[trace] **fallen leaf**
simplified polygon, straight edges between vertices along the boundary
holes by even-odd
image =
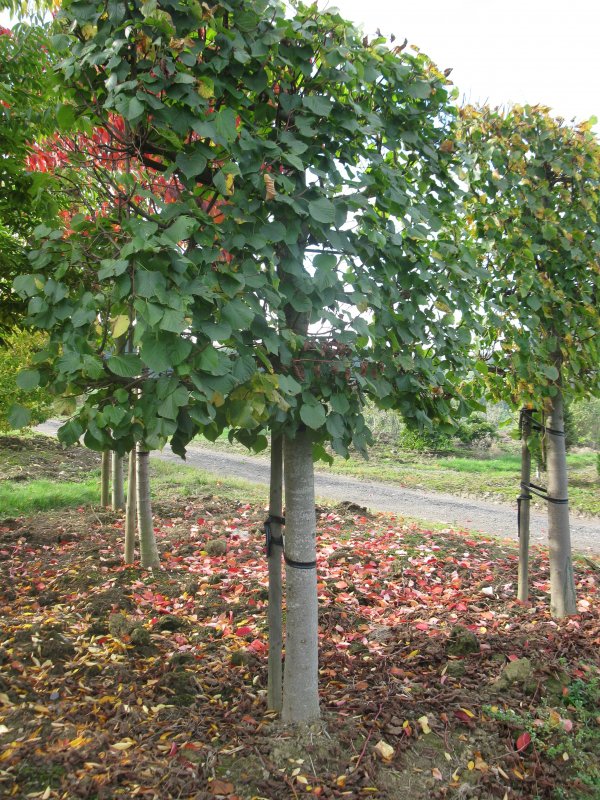
[[[431,729],[428,723],[428,718],[425,714],[418,719],[418,721],[424,734],[428,734],[431,733]]]
[[[381,739],[374,747],[375,752],[385,761],[389,761],[394,757],[395,751],[393,747]]]

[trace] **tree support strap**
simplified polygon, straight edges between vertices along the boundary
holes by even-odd
[[[528,418],[531,426],[531,429],[540,432],[546,432],[556,436],[564,436],[566,435],[564,430],[560,430],[548,427],[534,419],[532,414],[537,412],[533,409],[522,408],[520,412],[520,418],[519,425],[522,437],[523,425],[525,418]]]
[[[271,526],[273,522],[283,526],[285,525],[285,518],[270,513],[264,523],[265,541],[267,559],[271,556],[272,547],[277,546],[284,549],[284,560],[287,566],[297,569],[315,569],[317,564],[316,560],[309,562],[302,562],[289,558],[285,552],[285,540],[283,536],[277,537],[273,537]]]
[[[284,548],[284,539],[282,535],[275,537],[272,534],[271,524],[276,523],[280,525],[285,525],[285,518],[270,513],[264,523],[265,541],[266,555],[268,559],[271,555],[272,546]]]
[[[517,499],[517,510],[518,532],[520,537],[521,504],[523,500],[531,500],[534,495],[550,503],[562,505],[568,504],[568,498],[563,499],[555,498],[548,496],[546,488],[532,483],[527,484],[522,482],[520,483],[522,492]]]

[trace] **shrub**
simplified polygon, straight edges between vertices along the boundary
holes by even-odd
[[[51,415],[52,397],[44,388],[38,388],[30,392],[25,391],[17,387],[16,377],[20,370],[27,366],[33,353],[40,349],[44,343],[44,334],[26,331],[15,328],[3,337],[3,342],[0,348],[0,431],[10,430],[8,416],[11,406],[16,403],[24,406],[31,411],[31,424],[35,425],[47,419]]]

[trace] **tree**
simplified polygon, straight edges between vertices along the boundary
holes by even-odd
[[[445,78],[424,55],[389,48],[382,38],[368,42],[341,16],[298,4],[291,15],[277,2],[236,0],[213,7],[167,3],[145,6],[66,3],[59,18],[72,34],[57,38],[75,117],[90,120],[90,130],[114,132],[114,119],[124,119],[116,162],[134,163],[145,179],[121,169],[99,177],[110,185],[113,199],[103,218],[73,218],[70,233],[42,230],[32,261],[38,272],[19,281],[36,324],[49,330],[55,348],[40,356],[39,377],[59,390],[88,391],[87,400],[60,433],[66,442],[84,433],[88,445],[125,452],[136,440],[143,451],[170,443],[179,454],[197,431],[214,438],[227,424],[239,440],[257,449],[266,446],[265,428],[285,440],[287,628],[283,718],[296,722],[318,717],[317,608],[313,457],[327,458],[326,443],[343,456],[351,444],[363,451],[370,439],[361,409],[367,395],[425,426],[437,418],[448,427],[466,406],[461,383],[470,342],[471,285],[476,269],[459,236],[454,169],[453,117]],[[82,265],[91,282],[69,281],[60,264]],[[116,339],[129,334],[134,352],[116,354]]]
[[[516,106],[505,113],[488,109],[465,108],[462,117],[462,137],[468,160],[471,203],[469,212],[475,240],[488,274],[482,299],[488,323],[488,364],[481,365],[487,372],[492,395],[541,414],[538,426],[546,441],[549,485],[540,493],[548,503],[552,614],[559,617],[577,612],[571,560],[563,412],[565,400],[600,394],[599,299],[600,282],[598,208],[600,172],[600,148],[588,122],[574,127],[552,118],[546,108]],[[533,487],[526,483],[522,503],[528,503]]]

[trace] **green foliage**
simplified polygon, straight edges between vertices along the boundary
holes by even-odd
[[[591,398],[573,403],[570,408],[572,419],[572,425],[576,443],[583,446],[591,447],[600,451],[600,398]]]
[[[371,440],[362,410],[367,397],[425,428],[435,419],[448,431],[469,406],[463,388],[472,329],[471,296],[478,269],[461,241],[456,203],[458,187],[453,149],[454,115],[446,79],[423,54],[389,48],[382,38],[370,42],[339,14],[296,3],[292,12],[276,0],[234,0],[214,7],[166,2],[144,5],[64,2],[54,46],[61,51],[67,115],[94,136],[106,136],[120,155],[107,165],[81,151],[57,170],[57,177],[83,187],[70,231],[54,225],[39,227],[29,276],[20,276],[14,287],[29,303],[29,323],[49,332],[49,344],[35,366],[57,394],[86,394],[86,401],[59,434],[66,443],[84,433],[89,448],[126,451],[136,440],[153,449],[169,441],[178,454],[199,430],[214,440],[226,426],[244,445],[261,447],[267,426],[293,437],[301,426],[314,430],[316,456],[326,458],[325,443],[344,456],[351,444],[362,451]],[[106,209],[104,217],[86,212],[91,198]]]
[[[475,413],[459,424],[455,436],[462,444],[478,447],[490,447],[492,443],[498,439],[498,434],[497,425],[487,419],[486,416],[480,413]]]
[[[461,139],[470,191],[467,213],[480,262],[489,268],[482,299],[486,318],[486,336],[482,343],[487,381],[494,396],[544,411],[559,386],[566,400],[600,394],[600,327],[598,246],[600,225],[597,214],[600,182],[600,147],[589,122],[572,127],[550,116],[547,108],[516,106],[504,113],[497,110],[465,108],[462,113]]]
[[[439,453],[450,452],[453,448],[453,444],[452,437],[442,433],[434,429],[429,430],[425,429],[421,430],[409,428],[405,428],[401,433],[398,440],[400,447],[406,450],[424,453],[425,452]]]
[[[37,424],[50,417],[53,397],[43,388],[35,388],[37,383],[19,380],[19,374],[30,361],[34,353],[44,345],[46,337],[40,333],[33,334],[29,331],[14,329],[4,337],[4,341],[0,348],[0,431],[6,431],[16,427],[10,414],[16,406],[26,407],[29,412],[25,424]]]

